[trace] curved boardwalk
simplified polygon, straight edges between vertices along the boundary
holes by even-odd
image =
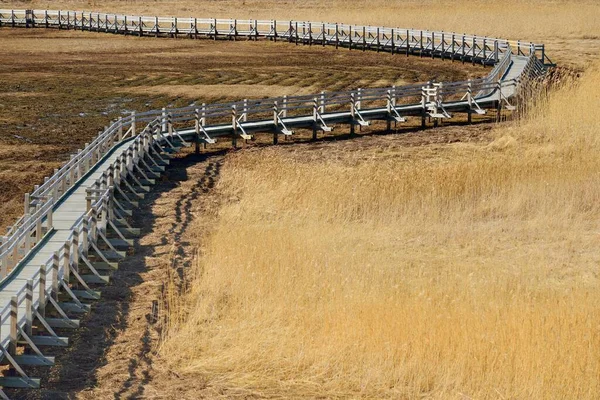
[[[312,129],[315,139],[320,131],[330,132],[334,126],[347,124],[352,135],[356,126],[365,126],[376,120],[386,121],[388,129],[416,115],[424,126],[427,118],[437,121],[450,118],[457,113],[465,113],[470,122],[472,114],[518,110],[518,102],[534,80],[545,73],[547,59],[543,45],[451,33],[296,21],[227,20],[188,18],[170,18],[44,10],[0,10],[0,26],[75,29],[131,35],[223,39],[281,40],[297,44],[332,46],[448,59],[493,66],[487,77],[463,82],[431,82],[411,86],[366,89],[301,96],[284,97],[158,110],[134,114],[114,122],[91,143],[25,198],[25,214],[2,240],[0,247],[1,276],[0,291],[0,351],[11,369],[0,381],[2,387],[40,387],[39,379],[29,377],[23,367],[30,365],[53,365],[54,359],[43,355],[43,346],[67,346],[69,340],[56,334],[56,328],[77,328],[80,322],[73,317],[90,309],[86,301],[100,298],[100,293],[92,288],[109,281],[111,271],[139,231],[128,225],[127,218],[169,163],[169,158],[183,146],[207,144],[226,138],[235,146],[238,139],[248,139],[257,134],[272,135],[275,144],[280,136],[293,135],[295,129]],[[16,350],[21,345],[27,349],[25,354]]]

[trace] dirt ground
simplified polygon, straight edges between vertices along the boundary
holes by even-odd
[[[121,263],[108,286],[101,287],[102,299],[94,304],[92,312],[83,318],[80,329],[66,332],[70,339],[70,347],[55,350],[56,364],[53,368],[40,368],[32,371],[31,375],[43,378],[43,389],[32,391],[15,391],[10,393],[14,398],[31,399],[81,399],[136,398],[159,399],[240,398],[239,394],[221,391],[197,375],[186,376],[167,369],[156,352],[160,342],[160,324],[155,324],[152,315],[152,301],[161,302],[163,286],[174,265],[179,266],[178,275],[185,277],[187,267],[191,265],[195,257],[200,257],[223,200],[215,185],[219,178],[219,169],[233,150],[221,150],[198,155],[188,152],[173,160],[172,164],[135,213],[132,225],[142,229],[142,233],[135,244],[133,254]],[[306,161],[321,159],[346,159],[350,162],[357,162],[363,157],[391,157],[409,147],[421,147],[430,155],[451,144],[465,144],[489,141],[492,127],[489,123],[469,126],[451,126],[399,134],[386,134],[376,133],[352,140],[332,139],[309,143],[268,147],[269,151],[282,152]],[[265,146],[255,146],[236,151],[265,151]]]

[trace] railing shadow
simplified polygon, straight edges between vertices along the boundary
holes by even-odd
[[[52,347],[41,348],[45,355],[56,357],[56,365],[50,368],[44,367],[26,368],[29,376],[42,378],[42,389],[34,389],[4,390],[11,399],[71,399],[78,393],[93,389],[100,383],[99,370],[109,364],[107,357],[108,351],[111,347],[120,345],[118,335],[128,329],[128,320],[131,310],[134,288],[144,283],[143,274],[149,271],[146,259],[158,256],[156,243],[145,245],[140,244],[141,239],[152,233],[158,219],[152,212],[152,208],[161,195],[172,190],[182,182],[188,180],[187,167],[225,153],[227,149],[198,154],[191,154],[172,159],[170,165],[153,189],[140,204],[131,221],[132,225],[141,229],[140,237],[136,238],[131,255],[120,262],[119,267],[113,274],[109,285],[97,287],[102,293],[101,300],[92,303],[92,312],[82,317],[80,329],[56,332],[69,338],[68,348]],[[143,385],[151,379],[148,370],[152,363],[151,350],[153,325],[152,302],[155,298],[149,298],[144,331],[138,350],[134,355],[123,354],[130,357],[126,370],[114,370],[115,374],[128,374],[120,387],[113,387],[114,398],[136,398],[143,395]],[[181,199],[176,203],[178,218],[169,231],[169,236],[161,239],[163,245],[171,241],[178,241],[192,219],[191,206],[195,199],[202,194],[201,188],[212,188],[220,171],[220,163],[210,163],[202,179],[197,184],[189,198]]]

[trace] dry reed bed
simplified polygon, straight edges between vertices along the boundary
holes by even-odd
[[[327,160],[305,160],[280,148],[234,154],[224,166],[218,188],[228,201],[220,211],[218,225],[197,265],[189,295],[171,312],[170,329],[160,353],[179,371],[206,376],[215,393],[276,397],[537,398],[596,398],[600,392],[600,310],[598,237],[600,230],[600,130],[593,114],[600,105],[600,71],[596,69],[585,74],[580,83],[556,91],[530,121],[497,130],[495,140],[488,144],[457,144],[440,151],[434,147],[374,151],[369,158],[355,151]]]

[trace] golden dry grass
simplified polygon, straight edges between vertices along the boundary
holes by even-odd
[[[225,163],[218,187],[227,201],[220,211],[218,225],[194,271],[196,275],[187,297],[172,306],[170,330],[160,353],[179,371],[201,375],[217,393],[279,397],[458,398],[597,398],[600,394],[600,282],[598,278],[600,226],[600,130],[594,112],[600,105],[600,69],[587,72],[581,81],[553,93],[544,108],[522,124],[498,129],[492,143],[423,147],[337,154],[335,158],[317,160],[278,149],[235,154]]]

